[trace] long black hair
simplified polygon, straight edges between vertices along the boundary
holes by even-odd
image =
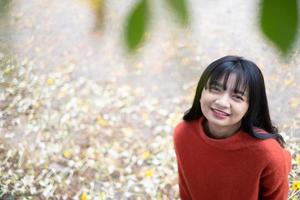
[[[183,120],[190,121],[198,119],[203,115],[200,104],[200,100],[202,91],[206,86],[221,79],[224,75],[225,85],[230,74],[236,74],[236,89],[241,85],[248,89],[249,93],[249,106],[246,113],[242,119],[241,128],[250,135],[256,138],[262,139],[275,138],[283,148],[285,144],[285,142],[282,136],[278,133],[278,129],[272,124],[270,117],[267,98],[265,88],[264,79],[262,73],[256,64],[239,56],[225,56],[211,63],[204,71],[198,83],[193,103],[191,108],[184,113]],[[255,127],[262,129],[268,132],[268,134],[260,134],[255,131]]]

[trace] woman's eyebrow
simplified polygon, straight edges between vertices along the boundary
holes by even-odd
[[[210,86],[215,86],[223,88],[225,88],[226,91],[228,89],[224,87],[224,85],[217,81],[214,81],[210,83]],[[244,89],[243,91],[236,88],[230,90],[236,94],[239,94],[243,96],[247,96],[244,94],[246,93]]]
[[[211,82],[209,85],[212,86],[224,87],[222,86],[224,85],[216,81]]]
[[[243,91],[236,89],[231,90],[236,94],[239,94],[243,96],[247,96],[245,94],[245,91]]]

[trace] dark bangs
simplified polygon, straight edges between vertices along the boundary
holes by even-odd
[[[212,71],[207,82],[206,87],[211,87],[212,85],[221,84],[224,90],[228,89],[227,88],[227,83],[230,76],[231,75],[236,75],[236,77],[234,85],[234,92],[238,92],[239,91],[243,93],[244,95],[245,91],[249,88],[249,74],[243,65],[242,66],[240,62],[233,62],[229,61],[221,64],[216,68]]]

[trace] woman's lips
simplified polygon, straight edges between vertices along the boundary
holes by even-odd
[[[216,109],[212,108],[212,109],[214,116],[220,119],[223,119],[231,115],[223,111]]]

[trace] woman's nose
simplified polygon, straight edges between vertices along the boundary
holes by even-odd
[[[226,94],[222,94],[224,95],[221,95],[217,98],[215,102],[218,106],[223,107],[224,107],[228,108],[229,106],[229,96]]]

